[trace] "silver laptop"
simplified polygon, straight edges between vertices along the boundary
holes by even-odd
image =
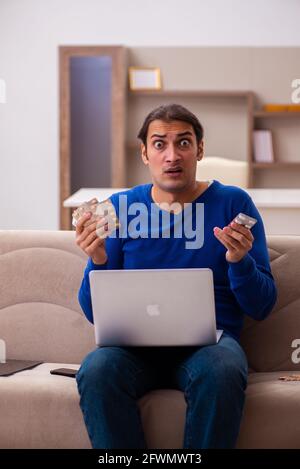
[[[89,271],[96,344],[100,346],[190,346],[214,344],[219,340],[222,331],[216,331],[215,307],[212,269],[206,268],[194,268],[190,269],[154,269]]]

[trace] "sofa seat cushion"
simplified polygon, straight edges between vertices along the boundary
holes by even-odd
[[[186,404],[183,392],[175,389],[155,389],[143,396],[139,401],[139,406],[146,440],[148,448],[153,449],[180,449],[183,445],[184,430],[186,410]]]
[[[0,448],[87,448],[91,447],[79,404],[79,396],[75,379],[67,377],[49,374],[51,369],[64,367],[78,369],[80,365],[76,364],[52,363],[44,363],[36,367],[7,377],[0,377]],[[147,443],[149,448],[181,448],[182,442],[186,407],[182,391],[170,389],[154,390],[140,399],[139,404]]]
[[[65,367],[78,369],[80,365],[74,365],[58,363],[44,363],[36,367],[5,377],[0,377],[0,448],[82,448],[91,447],[85,427],[79,405],[79,399],[76,382],[74,378],[49,374],[51,369]]]
[[[300,382],[284,381],[277,379],[281,376],[296,374],[292,371],[281,371],[277,372],[251,373],[249,376],[246,401],[237,448],[300,448]]]

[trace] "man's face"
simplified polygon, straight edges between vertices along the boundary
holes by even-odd
[[[203,140],[198,145],[193,127],[188,123],[181,121],[172,121],[168,123],[161,120],[155,120],[149,124],[147,139],[147,147],[141,144],[143,162],[148,165],[154,183],[162,190],[169,192],[181,192],[189,188],[194,184],[196,171],[197,160],[201,159],[203,155]]]

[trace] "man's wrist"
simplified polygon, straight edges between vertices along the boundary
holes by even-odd
[[[252,272],[255,268],[255,262],[253,258],[247,253],[242,259],[237,262],[228,262],[229,267],[229,271],[235,276],[247,275]]]
[[[103,265],[107,263],[107,255],[106,258],[102,261],[101,261],[94,259],[91,257],[91,261],[93,265],[94,264],[96,266]]]
[[[89,271],[92,270],[102,270],[106,267],[107,263],[107,257],[106,259],[103,263],[99,263],[101,262],[97,259],[94,259],[93,261],[92,257],[89,257],[88,262],[88,267]]]

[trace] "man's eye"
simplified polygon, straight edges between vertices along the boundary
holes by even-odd
[[[180,145],[183,146],[188,146],[190,143],[190,141],[186,139],[184,139],[180,141]]]
[[[157,149],[161,149],[163,146],[163,142],[161,141],[155,141],[154,143],[154,147]]]

